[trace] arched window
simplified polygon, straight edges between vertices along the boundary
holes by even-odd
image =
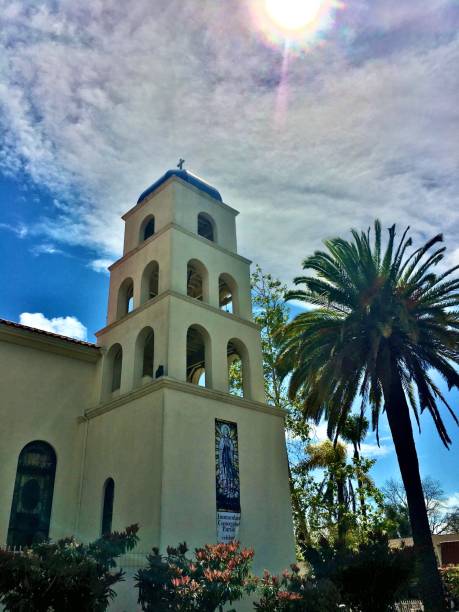
[[[149,215],[149,216],[145,218],[140,227],[139,238],[139,244],[140,244],[155,234],[155,219],[153,215]]]
[[[205,213],[200,213],[198,216],[198,235],[199,235],[211,241],[216,241],[216,237],[215,224],[213,220],[210,216]]]
[[[207,270],[203,264],[197,260],[192,260],[188,261],[187,270],[187,295],[198,300],[208,302],[208,275]]]
[[[121,345],[115,345],[111,350],[112,369],[111,386],[111,392],[119,390],[121,385],[122,363],[122,349]]]
[[[108,477],[104,484],[103,491],[103,502],[102,517],[101,534],[104,535],[111,533],[112,529],[113,508],[114,496],[114,480]]]
[[[250,398],[250,374],[248,353],[244,344],[239,339],[231,339],[227,345],[228,373],[229,384],[228,389],[229,393],[242,397]]]
[[[137,385],[146,377],[151,380],[154,375],[154,330],[150,327],[145,327],[139,334],[136,341],[134,366],[135,368],[135,384]]]
[[[193,325],[188,329],[187,336],[187,344],[186,381],[200,386],[211,387],[210,374],[210,341],[208,333],[204,329],[197,325]]]
[[[56,453],[48,443],[40,441],[35,441],[26,445],[22,450],[19,456],[7,539],[7,545],[12,547],[19,546],[28,546],[36,542],[45,540],[49,535],[50,520],[53,496],[56,467]]]
[[[117,318],[120,319],[133,310],[134,306],[133,298],[134,290],[133,282],[131,278],[126,278],[122,283],[118,291]]]
[[[159,264],[155,261],[151,261],[146,267],[142,275],[141,286],[141,302],[142,304],[155,297],[159,294]]]
[[[219,307],[226,312],[237,314],[239,313],[238,297],[237,284],[231,276],[227,274],[221,274],[219,278]]]

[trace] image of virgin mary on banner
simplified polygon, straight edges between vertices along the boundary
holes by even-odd
[[[217,538],[219,542],[228,543],[238,538],[241,512],[240,501],[239,462],[238,446],[237,423],[215,420],[216,436],[215,450],[216,458],[216,494],[217,516]]]

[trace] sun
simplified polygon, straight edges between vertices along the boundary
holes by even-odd
[[[324,4],[324,0],[264,0],[266,13],[276,26],[287,32],[297,32],[303,30],[309,25],[316,20]]]

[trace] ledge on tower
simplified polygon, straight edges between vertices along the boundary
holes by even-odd
[[[204,192],[211,197],[221,202],[223,201],[219,191],[202,179],[188,171],[184,169],[170,169],[162,177],[155,182],[139,196],[137,203],[138,205],[140,203],[157,189],[172,176],[176,176]]]

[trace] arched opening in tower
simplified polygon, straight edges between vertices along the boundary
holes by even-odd
[[[203,271],[201,267],[197,262],[189,261],[187,268],[187,295],[198,300],[203,301],[204,297],[204,290]]]
[[[211,241],[215,241],[215,234],[213,220],[207,215],[201,212],[198,216],[198,235],[199,235]]]
[[[153,378],[154,366],[154,334],[153,329],[147,333],[144,342],[143,354],[142,375],[143,377],[147,376]]]
[[[221,274],[219,278],[219,305],[220,309],[226,312],[230,313],[237,314],[237,291],[236,284],[232,278],[227,274]]]
[[[206,343],[202,331],[195,326],[191,326],[188,330],[187,335],[187,351],[186,355],[187,359],[186,368],[186,381],[197,385],[205,387],[207,383],[206,364]]]
[[[228,342],[227,347],[228,377],[228,392],[233,395],[241,397],[248,397],[247,388],[248,382],[247,378],[248,374],[248,368],[246,350],[240,341],[233,339]]]
[[[141,288],[141,302],[142,304],[153,298],[157,297],[159,293],[159,264],[155,261],[151,261],[146,267],[142,275]]]

